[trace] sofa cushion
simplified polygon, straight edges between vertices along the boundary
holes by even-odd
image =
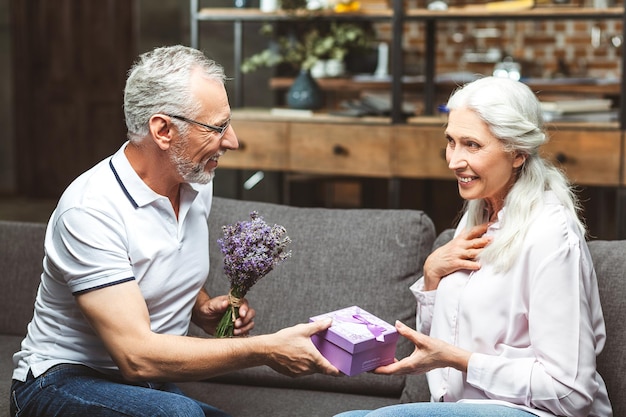
[[[597,367],[607,386],[609,395],[613,408],[613,416],[626,416],[626,397],[624,393],[626,389],[626,356],[623,351],[626,344],[626,328],[624,322],[626,315],[626,240],[619,241],[594,241],[588,242],[597,276],[607,335],[605,347],[599,356]]]
[[[264,203],[215,198],[210,218],[210,253],[211,271],[206,287],[210,294],[225,294],[229,285],[222,269],[223,258],[215,241],[222,235],[221,226],[249,219],[250,211],[257,210],[267,223],[284,225],[291,240],[292,256],[254,286],[247,297],[257,312],[255,334],[272,333],[282,328],[305,322],[312,316],[349,306],[356,305],[391,323],[400,320],[411,326],[415,327],[415,301],[408,288],[421,274],[423,263],[434,241],[434,227],[431,220],[422,211],[402,210],[299,208]],[[336,390],[352,393],[382,395],[401,395],[405,377],[401,376],[385,377],[369,374],[348,378],[337,378],[315,375],[295,379],[283,377],[266,366],[236,372],[218,379],[238,383]],[[414,346],[402,337],[398,344],[397,357],[404,357],[412,352]],[[193,335],[202,335],[193,325],[189,332]]]
[[[42,271],[43,253],[43,245],[46,225],[42,223],[34,223],[10,221],[0,221],[0,229],[2,229],[2,239],[0,239],[0,271],[3,287],[0,293],[0,333],[24,336],[26,332],[26,327],[33,314],[34,302]]]

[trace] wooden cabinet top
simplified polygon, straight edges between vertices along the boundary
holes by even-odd
[[[233,109],[233,124],[236,130],[237,121],[254,121],[294,123],[314,123],[318,124],[321,130],[325,124],[340,124],[391,125],[391,117],[356,117],[338,116],[323,112],[315,112],[311,115],[293,116],[272,114],[271,110],[264,108],[243,108],[241,109]],[[553,129],[607,130],[619,131],[619,124],[617,121],[611,122],[566,122],[560,121],[547,123],[547,128]],[[445,116],[419,116],[412,117],[407,120],[406,126],[443,126],[446,120]],[[393,126],[401,127],[405,125],[403,124]]]

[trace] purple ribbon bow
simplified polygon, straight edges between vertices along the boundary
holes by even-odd
[[[356,313],[349,316],[340,315],[336,315],[335,318],[340,321],[351,323],[361,324],[365,324],[370,333],[374,336],[376,340],[380,342],[384,342],[384,338],[383,333],[387,330],[383,327],[369,321],[360,314]]]

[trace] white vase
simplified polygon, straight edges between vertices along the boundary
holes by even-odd
[[[321,10],[329,7],[328,2],[327,0],[307,0],[307,9],[310,10]]]
[[[345,65],[343,61],[338,59],[330,59],[325,61],[325,72],[327,77],[338,77],[344,75],[345,71]]]
[[[311,67],[310,72],[311,76],[315,78],[323,78],[327,76],[326,69],[326,62],[322,60],[319,60]]]
[[[278,8],[278,0],[260,0],[260,10],[263,12],[273,12],[277,10]]]

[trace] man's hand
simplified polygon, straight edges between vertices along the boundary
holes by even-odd
[[[219,322],[229,305],[228,296],[224,295],[211,298],[204,290],[201,290],[196,301],[192,314],[192,321],[207,333],[213,335]],[[234,336],[246,336],[254,327],[255,310],[249,307],[247,299],[243,299],[242,304],[239,308],[239,317],[234,324]]]
[[[320,320],[305,324],[299,324],[295,326],[281,330],[276,333],[269,336],[270,344],[267,349],[268,357],[268,361],[267,365],[276,371],[285,375],[294,377],[318,373],[336,376],[341,375],[340,371],[321,355],[311,340],[311,336],[316,333],[323,331],[329,328],[333,322],[330,318],[325,320]]]

